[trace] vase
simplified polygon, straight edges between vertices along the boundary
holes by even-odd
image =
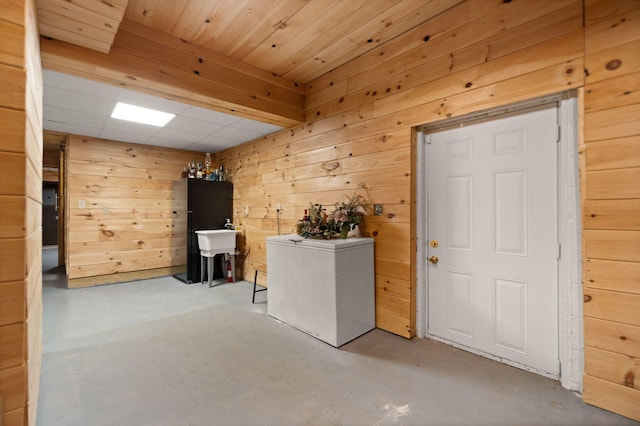
[[[349,236],[348,235],[350,228],[349,224],[346,224],[346,223],[342,225],[340,229],[340,238],[345,239]]]

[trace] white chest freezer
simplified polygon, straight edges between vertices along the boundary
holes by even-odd
[[[267,237],[268,314],[273,317],[336,347],[340,346],[375,328],[375,287],[374,264],[374,240],[370,238],[358,238],[325,240],[305,239],[296,234]]]

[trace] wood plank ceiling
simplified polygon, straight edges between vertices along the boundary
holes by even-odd
[[[406,0],[236,0],[164,2],[157,0],[129,0],[124,18],[229,56],[292,81],[304,84],[412,28],[441,11],[444,1]]]
[[[146,38],[165,40],[169,37],[190,46],[194,45],[225,58],[227,64],[238,64],[243,74],[253,74],[264,79],[260,72],[277,79],[276,86],[289,82],[300,89],[307,83],[398,36],[456,4],[461,0],[198,0],[173,1],[153,0],[83,0],[37,0],[41,34],[48,38],[108,54],[118,35],[118,29],[140,34],[144,28]],[[59,47],[45,45],[43,59],[45,68],[56,69],[86,77],[90,56],[79,59],[78,53],[61,52]],[[114,84],[132,85],[131,69],[123,70],[119,81],[113,74],[102,80]],[[224,104],[209,102],[212,107],[224,106],[227,112],[234,109],[227,98]],[[59,55],[72,55],[64,66],[60,62]],[[59,49],[54,55],[48,55],[49,50]],[[175,92],[170,94],[173,99],[180,98]],[[249,105],[256,110],[261,106]],[[287,119],[297,120],[290,114]]]

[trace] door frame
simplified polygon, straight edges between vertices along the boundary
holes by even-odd
[[[558,237],[561,248],[560,258],[558,264],[558,346],[560,366],[560,384],[569,390],[582,391],[583,355],[582,273],[580,195],[578,156],[579,133],[578,128],[578,109],[580,92],[570,91],[548,96],[419,126],[415,128],[416,146],[416,287],[416,335],[421,338],[434,338],[427,333],[428,304],[427,300],[428,271],[426,257],[428,252],[427,217],[427,190],[428,186],[426,170],[427,154],[425,135],[430,132],[466,122],[490,119],[548,103],[558,103],[559,140],[557,149],[558,191]]]

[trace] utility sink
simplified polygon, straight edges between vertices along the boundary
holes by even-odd
[[[198,245],[202,256],[211,257],[216,254],[225,253],[233,254],[235,252],[236,244],[236,230],[221,229],[219,230],[201,230],[195,231],[198,236]]]
[[[235,264],[236,230],[222,229],[217,230],[201,230],[195,231],[198,237],[198,244],[201,256],[201,282],[204,282],[205,268],[204,262],[207,257],[207,267],[209,279],[209,287],[212,287],[213,267],[213,259],[216,254],[230,253],[230,270],[228,270],[231,274],[229,278],[231,282],[235,282]]]

